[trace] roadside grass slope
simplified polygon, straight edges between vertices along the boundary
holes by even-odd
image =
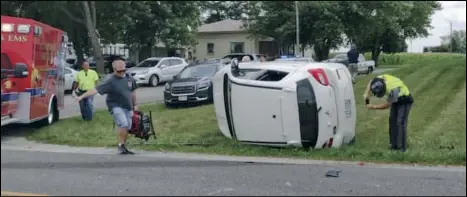
[[[140,106],[145,111],[152,110],[155,125],[157,128],[158,140],[151,139],[151,144],[139,145],[139,140],[132,138],[130,142],[132,147],[141,149],[188,152],[195,152],[232,155],[288,157],[297,157],[302,158],[407,163],[459,165],[466,165],[466,61],[465,55],[438,54],[433,56],[407,54],[401,54],[402,59],[408,59],[400,63],[408,65],[388,73],[399,77],[408,85],[414,97],[415,102],[410,113],[408,127],[408,151],[404,153],[388,151],[389,139],[388,128],[389,110],[369,110],[365,107],[362,97],[364,89],[368,81],[376,75],[360,76],[354,87],[357,106],[357,140],[355,144],[337,149],[330,149],[306,151],[302,149],[292,148],[272,148],[241,144],[223,137],[218,130],[213,106],[209,105],[180,109],[167,109],[162,105],[154,105]],[[50,127],[41,128],[27,136],[28,139],[46,143],[61,144],[76,146],[97,146],[116,147],[116,136],[112,129],[112,119],[106,110],[96,112],[95,120],[89,123],[84,122],[78,117],[63,120]],[[373,99],[371,103],[381,103],[380,99]],[[413,55],[415,60],[409,59]]]

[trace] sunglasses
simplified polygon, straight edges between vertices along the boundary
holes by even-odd
[[[122,70],[116,70],[117,73],[125,73],[126,71],[126,69]]]

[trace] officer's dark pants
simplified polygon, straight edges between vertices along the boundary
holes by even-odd
[[[407,125],[409,113],[410,109],[411,109],[412,103],[407,103],[409,104],[394,104],[391,106],[389,120],[389,133],[390,139],[391,149],[397,149],[403,151],[407,150],[406,149],[407,133]]]

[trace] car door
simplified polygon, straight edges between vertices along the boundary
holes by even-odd
[[[234,136],[238,140],[243,142],[276,145],[286,143],[286,136],[284,135],[282,123],[282,109],[281,111],[283,93],[281,88],[272,86],[270,82],[258,81],[254,81],[232,77],[231,73],[229,73],[229,100],[230,105],[228,108],[230,112],[230,120]]]
[[[13,114],[16,112],[16,107],[19,95],[16,80],[13,76],[14,67],[13,66],[8,55],[5,53],[1,53],[1,89],[1,102],[2,100],[1,115],[2,117],[6,115]]]
[[[174,76],[181,72],[186,65],[185,64],[183,60],[176,58],[169,60],[171,64],[170,69],[172,76]]]
[[[169,59],[163,59],[158,65],[159,70],[160,68],[160,73],[161,81],[166,81],[173,77],[171,73],[170,68],[171,65]]]

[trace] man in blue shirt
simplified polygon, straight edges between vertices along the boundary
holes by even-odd
[[[352,43],[351,48],[347,53],[347,57],[348,57],[349,64],[348,68],[351,74],[352,78],[352,81],[355,85],[355,78],[358,73],[358,60],[359,54],[356,48],[356,45]]]

